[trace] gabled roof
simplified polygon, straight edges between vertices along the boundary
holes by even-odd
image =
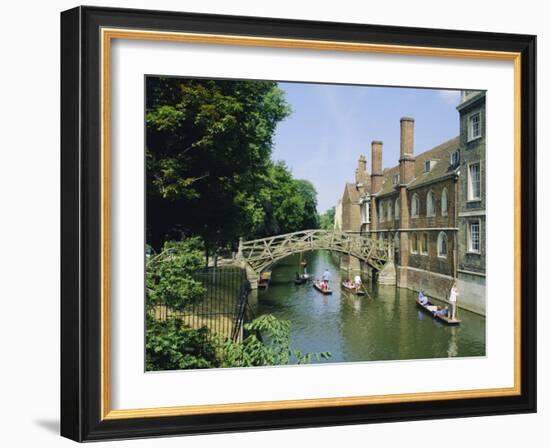
[[[344,199],[348,197],[350,202],[357,203],[359,202],[360,196],[355,183],[346,183],[343,198]]]
[[[407,186],[409,188],[415,188],[443,177],[455,172],[459,167],[450,165],[450,159],[451,153],[459,149],[459,138],[458,136],[431,149],[417,155],[415,159],[414,169],[415,177]],[[393,182],[394,175],[399,173],[399,165],[383,170],[384,179],[381,192],[373,192],[380,196],[386,195],[396,191],[396,187]],[[427,159],[435,162],[433,166],[429,172],[424,172],[424,166]]]

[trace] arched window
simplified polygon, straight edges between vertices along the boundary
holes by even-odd
[[[400,218],[400,201],[398,197],[395,201],[395,207],[394,212],[395,220],[399,220]]]
[[[427,233],[423,233],[421,239],[420,250],[421,254],[426,255],[428,254],[428,235]]]
[[[445,258],[447,257],[448,251],[448,243],[447,236],[445,232],[440,232],[438,236],[437,245],[438,257]]]
[[[387,206],[387,217],[388,221],[392,221],[393,220],[392,211],[392,202],[390,201],[388,201]]]
[[[442,216],[447,216],[448,214],[448,193],[446,188],[444,188],[442,192],[441,201],[441,212]]]
[[[411,202],[411,216],[414,218],[418,217],[419,207],[419,198],[417,194],[415,194],[417,193],[413,194]]]
[[[417,234],[415,233],[414,232],[411,236],[411,252],[413,253],[417,253],[418,251],[418,247]]]
[[[433,191],[429,191],[427,195],[426,212],[427,217],[431,217],[435,216],[435,195]]]

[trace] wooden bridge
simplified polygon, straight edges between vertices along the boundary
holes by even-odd
[[[279,235],[248,241],[239,240],[239,249],[234,261],[246,268],[250,279],[254,282],[252,277],[257,276],[262,272],[278,261],[293,254],[316,250],[329,250],[355,257],[378,271],[383,270],[390,261],[393,267],[393,249],[392,244],[386,241],[379,240],[354,232],[314,229]]]

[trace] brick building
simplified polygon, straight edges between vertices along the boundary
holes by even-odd
[[[485,92],[468,92],[462,94],[459,106],[460,135],[418,155],[414,154],[414,119],[406,117],[401,119],[400,157],[398,165],[382,170],[383,142],[373,141],[371,147],[372,172],[368,176],[365,157],[360,156],[355,184],[346,184],[341,203],[341,216],[342,230],[359,231],[393,243],[397,286],[418,291],[422,289],[430,296],[445,300],[455,278],[459,286],[460,306],[485,315],[485,194],[484,190],[485,168]],[[368,267],[363,265],[362,269],[368,271]]]

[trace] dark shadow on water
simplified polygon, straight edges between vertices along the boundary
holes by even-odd
[[[35,424],[48,432],[56,434],[60,434],[60,424],[59,420],[55,419],[38,419],[34,420]]]

